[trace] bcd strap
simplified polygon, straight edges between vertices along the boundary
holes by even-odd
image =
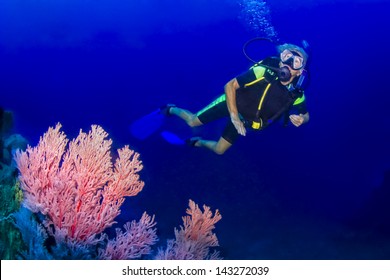
[[[258,121],[252,121],[252,123],[251,127],[256,130],[264,129],[267,126],[277,119],[284,113],[286,113],[284,122],[286,122],[286,117],[288,122],[288,111],[289,109],[299,97],[299,95],[303,96],[302,95],[301,93],[297,94],[292,95],[292,100],[290,101],[284,106],[271,118],[266,121],[268,122],[265,122],[261,119],[260,114],[260,110],[257,111],[256,116],[256,120]]]
[[[252,121],[251,127],[254,129],[259,130],[263,128],[263,121],[260,116],[260,111],[261,111],[264,100],[272,84],[272,82],[269,82],[266,87],[264,91],[260,100],[256,114],[256,120],[258,121]],[[274,81],[278,79],[276,77],[276,79]]]

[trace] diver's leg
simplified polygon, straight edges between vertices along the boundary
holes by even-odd
[[[226,103],[225,94],[224,93],[205,107],[195,114],[187,110],[177,107],[171,103],[171,105],[166,113],[168,115],[175,115],[184,120],[191,127],[199,126],[210,122],[220,118],[229,116],[229,112]]]
[[[177,107],[171,107],[169,110],[169,114],[171,115],[175,115],[182,119],[191,127],[199,126],[203,124],[202,123],[198,118],[197,115],[187,110]]]
[[[219,155],[222,155],[233,145],[230,143],[222,137],[217,141],[207,140],[199,139],[194,145],[194,146],[199,147],[204,147],[209,149]]]
[[[205,147],[219,155],[221,155],[225,153],[235,142],[238,139],[239,135],[237,131],[234,126],[230,120],[228,120],[227,124],[224,130],[222,135],[219,139],[218,141],[205,140],[199,137],[193,137],[192,139],[192,143],[190,142],[191,145],[197,147]]]

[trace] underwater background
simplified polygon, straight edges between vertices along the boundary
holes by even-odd
[[[117,220],[119,224],[140,217],[144,211],[156,215],[158,234],[161,242],[174,237],[173,229],[179,227],[189,199],[221,211],[222,219],[216,226],[215,232],[219,240],[221,256],[226,259],[390,259],[390,127],[388,73],[390,58],[387,50],[390,27],[387,21],[390,2],[377,0],[261,1],[229,0],[144,0],[140,1],[102,0],[0,0],[0,106],[14,113],[13,132],[22,134],[34,147],[48,127],[60,122],[69,138],[75,137],[81,128],[87,132],[92,124],[99,124],[108,132],[116,149],[127,144],[141,154],[144,167],[140,175],[146,186],[139,195],[127,199]],[[306,92],[311,121],[300,128],[276,124],[260,132],[241,137],[233,147],[221,157],[206,150],[171,144],[163,139],[161,131],[169,131],[183,139],[196,135],[211,139],[218,139],[227,120],[192,129],[177,118],[166,118],[158,131],[143,141],[130,134],[130,124],[169,102],[196,112],[222,93],[225,83],[252,66],[242,53],[243,43],[256,36],[268,37],[281,43],[288,42],[298,44],[304,39],[311,45],[310,70],[310,85]],[[257,60],[263,59],[262,41],[250,46]]]

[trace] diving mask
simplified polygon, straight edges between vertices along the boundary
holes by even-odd
[[[304,66],[303,61],[304,63],[304,60],[302,56],[297,52],[288,50],[289,49],[285,49],[280,55],[280,58],[283,64],[285,64],[289,66],[294,70],[299,70],[303,68]]]

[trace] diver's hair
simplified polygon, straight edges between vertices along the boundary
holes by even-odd
[[[277,51],[280,53],[287,49],[287,50],[294,51],[302,55],[303,59],[304,59],[303,64],[306,65],[308,59],[308,55],[306,51],[302,48],[296,45],[292,44],[291,44],[285,43],[287,44],[279,45],[277,47]]]

